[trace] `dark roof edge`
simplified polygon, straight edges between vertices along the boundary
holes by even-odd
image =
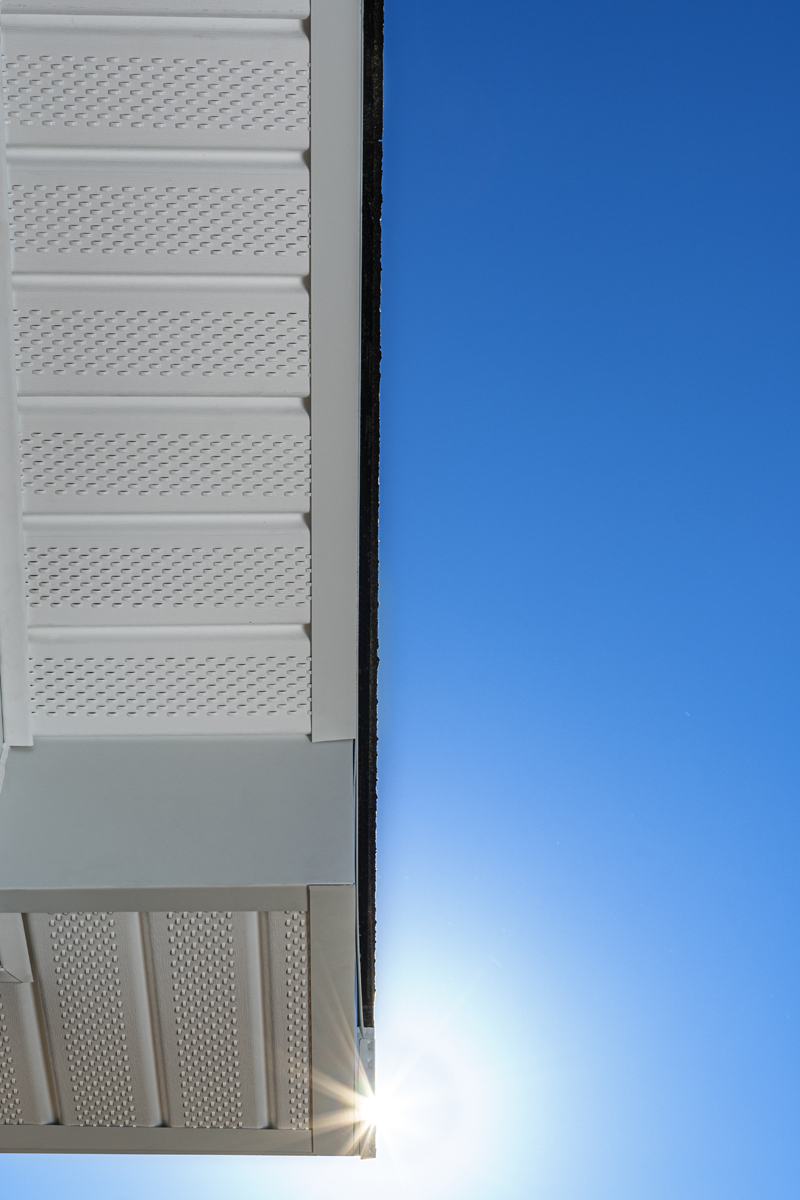
[[[379,421],[381,346],[380,335],[384,5],[382,0],[364,0],[363,7],[362,311],[361,324],[359,560],[357,802],[357,873],[360,1001],[360,1026],[374,1028],[376,906],[377,730],[378,619]]]

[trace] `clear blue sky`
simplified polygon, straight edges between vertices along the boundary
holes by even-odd
[[[797,1200],[800,1174],[800,814],[798,810],[798,498],[800,10],[788,0],[713,3],[708,0],[510,0],[506,4],[388,0],[387,27],[379,1013],[380,1071],[387,1110],[379,1163],[15,1158],[2,1163],[8,1196],[120,1200],[335,1200],[339,1197],[422,1200]]]

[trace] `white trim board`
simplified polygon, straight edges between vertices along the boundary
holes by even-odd
[[[312,234],[311,351],[312,391],[312,551],[314,570],[312,601],[312,652],[315,661],[312,706],[312,735],[315,740],[355,738],[357,650],[358,410],[360,355],[361,102],[361,14],[359,0],[312,0],[311,19],[312,122],[311,143]]]

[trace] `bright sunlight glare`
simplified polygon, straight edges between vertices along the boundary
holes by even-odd
[[[408,1005],[402,1014],[391,1014],[378,1026],[384,1033],[377,1043],[377,1078],[375,1095],[367,1092],[358,1097],[358,1109],[365,1129],[374,1123],[377,1139],[377,1160],[363,1162],[355,1158],[274,1160],[263,1166],[263,1182],[299,1200],[324,1195],[327,1200],[441,1200],[464,1196],[465,1187],[489,1168],[489,1149],[493,1140],[492,1115],[496,1110],[485,1049],[476,1047],[474,1032],[463,1008],[434,1023]],[[254,1164],[241,1164],[242,1171],[261,1170]]]

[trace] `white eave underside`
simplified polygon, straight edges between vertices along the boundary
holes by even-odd
[[[2,319],[0,511],[0,649],[5,741],[19,745],[41,735],[312,733],[312,675],[315,739],[354,737],[358,318],[358,93],[346,54],[337,62],[336,37],[319,35],[319,155],[311,129],[310,66],[316,15],[302,3],[220,5],[175,0],[163,7],[99,0],[94,4],[19,1],[4,7],[6,141],[3,171],[9,222],[2,244]],[[320,4],[319,17],[352,38],[351,2]],[[318,346],[308,328],[313,308]]]

